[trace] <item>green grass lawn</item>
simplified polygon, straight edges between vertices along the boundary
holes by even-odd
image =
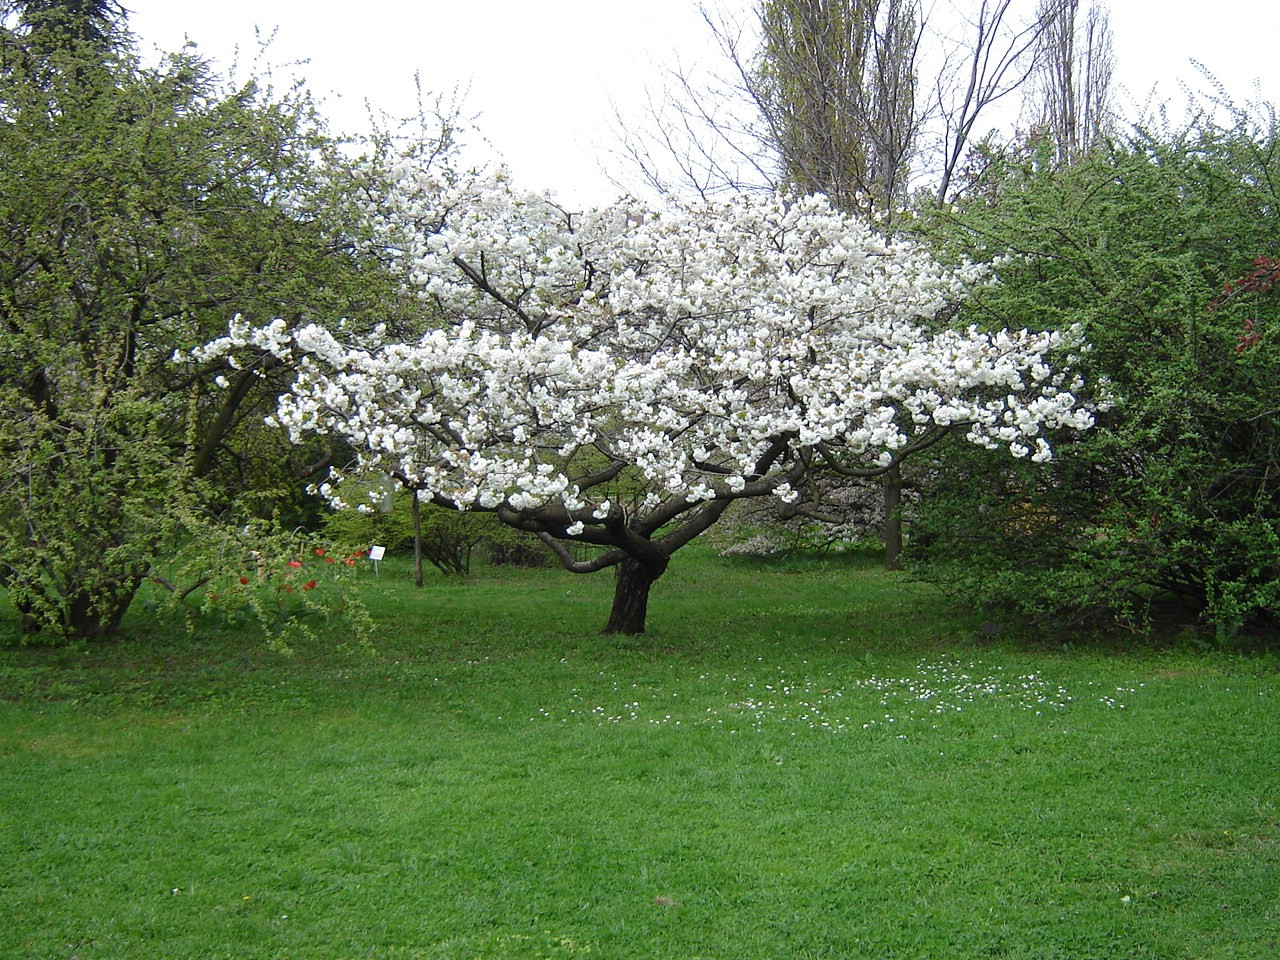
[[[297,645],[291,657],[214,623],[163,627],[134,619],[123,643],[55,650],[9,645],[0,654],[0,958],[726,958],[1270,958],[1280,955],[1280,677],[1275,656],[1040,645],[981,638],[980,621],[916,582],[855,562],[764,564],[680,555],[654,592],[646,636],[600,637],[611,581],[548,571],[482,570],[466,585],[435,579],[415,592],[400,561],[361,573],[378,627],[376,656],[343,647],[340,635]]]

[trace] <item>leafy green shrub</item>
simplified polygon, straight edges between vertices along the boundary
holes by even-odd
[[[297,490],[295,451],[262,421],[290,374],[286,364],[251,363],[238,370],[192,361],[186,351],[223,333],[231,312],[292,323],[302,316],[345,316],[353,326],[386,319],[397,303],[396,281],[350,242],[357,211],[344,184],[346,161],[324,134],[305,94],[298,88],[279,97],[253,83],[227,86],[190,49],[147,66],[123,23],[86,35],[44,12],[29,4],[6,4],[0,23],[0,310],[4,333],[0,373],[0,578],[21,614],[24,629],[67,639],[114,634],[139,587],[164,557],[197,495],[211,516],[255,500],[262,516],[288,505],[276,493]],[[11,16],[22,6],[39,16]]]
[[[1115,404],[1089,436],[1058,438],[1056,462],[1031,470],[1016,462],[978,461],[957,445],[936,454],[933,482],[918,510],[913,558],[917,571],[966,591],[972,599],[1054,621],[1092,617],[1143,628],[1175,607],[1226,636],[1241,628],[1273,627],[1280,613],[1280,339],[1275,285],[1248,279],[1280,250],[1280,128],[1272,117],[1259,124],[1240,116],[1234,127],[1198,126],[1179,135],[1135,135],[1130,142],[1094,152],[1068,168],[1053,167],[1035,148],[1015,156],[991,156],[968,201],[938,228],[957,253],[995,262],[1000,284],[980,292],[966,308],[969,322],[1054,327],[1081,322],[1093,347],[1082,368],[1089,382],[1108,380]]]
[[[368,645],[373,626],[351,578],[368,553],[296,530],[286,532],[264,521],[253,521],[238,528],[225,523],[208,523],[192,530],[164,565],[152,573],[151,580],[165,591],[163,606],[181,611],[192,629],[200,619],[217,619],[241,628],[258,629],[272,646],[287,652],[293,639],[331,639],[344,646]]]

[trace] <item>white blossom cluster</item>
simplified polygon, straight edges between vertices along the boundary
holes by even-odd
[[[412,286],[445,320],[414,343],[389,342],[380,335],[354,342],[314,324],[289,331],[281,320],[257,329],[236,318],[227,336],[194,353],[201,360],[260,350],[297,365],[296,382],[279,403],[277,418],[296,438],[315,431],[341,436],[361,452],[361,470],[385,474],[465,509],[557,510],[568,537],[620,515],[616,491],[623,480],[633,509],[771,493],[789,500],[809,458],[875,469],[940,428],[956,428],[972,442],[1042,461],[1052,458],[1045,431],[1093,425],[1068,363],[1077,333],[946,329],[934,319],[983,277],[977,269],[945,270],[919,245],[886,238],[818,198],[748,197],[648,209],[632,201],[573,215],[543,196],[517,192],[503,174],[426,188],[408,171],[396,171],[379,207],[395,212],[400,261]]]

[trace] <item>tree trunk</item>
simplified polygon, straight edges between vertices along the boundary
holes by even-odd
[[[628,558],[618,565],[614,601],[609,620],[602,632],[632,635],[644,633],[650,588],[666,569],[666,560],[658,564],[642,562],[633,558]]]
[[[902,548],[902,525],[900,513],[902,482],[900,467],[894,466],[883,475],[883,499],[884,521],[883,532],[885,544],[885,569],[890,571],[899,569],[899,561]]]
[[[79,591],[69,599],[68,607],[69,619],[69,634],[74,638],[89,639],[115,635],[136,591],[136,587],[109,598],[95,597]]]
[[[22,631],[33,634],[50,631],[65,639],[95,639],[115,635],[140,585],[140,579],[129,578],[112,592],[99,592],[89,589],[73,588],[64,594],[42,589],[48,604],[46,611],[53,610],[58,620],[51,622],[40,615],[41,606],[29,598],[14,601],[14,605],[20,614]]]
[[[412,492],[411,507],[412,511],[414,550],[414,584],[416,588],[422,588],[424,584],[423,573],[423,549],[419,495],[419,491],[415,488]]]

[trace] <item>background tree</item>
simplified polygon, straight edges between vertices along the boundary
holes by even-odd
[[[837,4],[813,0],[765,0],[760,13],[761,50],[754,68],[743,73],[744,85],[761,115],[780,165],[782,184],[799,193],[824,193],[838,208],[868,216],[889,214],[905,200],[909,161],[920,119],[916,109],[916,62],[922,26],[915,0],[849,0]]]
[[[83,637],[111,633],[184,517],[211,516],[234,509],[266,512],[297,497],[280,491],[303,455],[260,427],[284,372],[263,364],[232,371],[177,367],[170,362],[174,349],[203,341],[226,324],[233,300],[246,315],[305,319],[346,314],[353,324],[375,305],[380,316],[395,308],[389,279],[353,254],[333,174],[316,165],[329,149],[302,95],[271,99],[251,84],[225,91],[191,50],[170,56],[154,69],[139,64],[123,26],[113,25],[113,46],[105,57],[100,36],[71,31],[56,45],[40,39],[43,6],[24,4],[26,20],[9,18],[0,34],[0,321],[5,345],[0,360],[0,576],[27,627]],[[214,389],[214,376],[225,378],[226,390]]]
[[[958,174],[984,131],[977,125],[999,104],[1023,89],[1035,71],[1043,32],[1052,25],[1057,8],[1071,0],[1044,0],[1034,17],[1019,16],[1020,6],[1015,0],[981,0],[975,13],[968,15],[959,40],[943,45],[943,65],[934,78],[934,91],[941,130],[935,168],[936,186],[933,193],[940,205],[952,199]]]
[[[1040,39],[1063,0],[1048,0],[1038,9],[1018,0],[982,0],[978,5],[920,5],[912,0],[762,0],[749,22],[703,8],[703,15],[720,51],[721,68],[702,72],[682,66],[669,71],[666,89],[651,97],[649,122],[619,117],[620,154],[645,185],[661,194],[695,193],[702,196],[744,190],[819,189],[818,184],[843,206],[882,214],[919,187],[944,203],[967,157],[987,131],[979,126],[1005,101],[1022,89],[1035,70]]]
[[[1058,163],[1071,162],[1100,142],[1111,121],[1112,94],[1111,85],[1114,62],[1110,27],[1105,9],[1090,3],[1082,15],[1080,0],[1041,0],[1040,11],[1041,30],[1038,35],[1038,56],[1028,98],[1033,130],[1048,136],[1056,146]]]
[[[1057,146],[1045,140],[1018,154],[993,156],[944,232],[967,257],[1008,257],[995,268],[1003,283],[982,289],[965,307],[970,319],[998,325],[1012,316],[1034,317],[1047,326],[1082,323],[1093,348],[1083,361],[1090,378],[1108,380],[1116,402],[1090,437],[1058,444],[1055,462],[1036,474],[988,463],[980,485],[968,481],[975,468],[958,448],[939,461],[939,483],[918,509],[915,568],[964,589],[975,599],[1056,624],[1088,618],[1142,628],[1167,615],[1214,626],[1224,638],[1241,627],[1273,627],[1280,612],[1279,418],[1280,360],[1275,333],[1276,300],[1267,265],[1280,245],[1275,223],[1278,135],[1274,114],[1237,111],[1233,125],[1200,124],[1180,133],[1140,134],[1117,146],[1100,146],[1066,166],[1057,165]]]
[[[910,0],[853,0],[831,4],[821,0],[767,0],[760,9],[761,48],[754,72],[743,79],[763,118],[782,169],[783,185],[802,194],[823,193],[837,208],[871,218],[887,227],[905,201],[910,159],[921,119],[916,110],[917,58],[923,26],[917,4]],[[902,543],[900,508],[903,482],[900,465],[895,465],[882,476],[885,567],[896,569]],[[806,511],[808,515],[836,519],[830,506]]]
[[[38,50],[47,52],[49,48],[63,46],[96,49],[105,53],[127,42],[124,27],[127,10],[116,0],[3,0],[0,4],[0,19],[26,37],[28,43]]]
[[[894,230],[914,174],[932,186],[939,203],[951,197],[957,169],[968,155],[978,122],[999,102],[1023,87],[1035,68],[1041,33],[1050,28],[1063,0],[1045,0],[1037,17],[1019,17],[1015,0],[985,0],[960,25],[929,22],[915,0],[761,0],[754,32],[729,19],[703,13],[719,44],[731,78],[701,89],[688,73],[675,72],[671,81],[676,93],[655,129],[663,131],[657,145],[633,134],[623,137],[626,151],[651,185],[668,192],[692,183],[701,195],[753,186],[825,195],[841,209],[872,218],[886,231]],[[886,568],[896,569],[903,540],[901,509],[905,481],[898,466],[880,477]],[[800,508],[811,519],[839,523],[848,520],[829,506]],[[663,177],[664,159],[672,160],[680,176],[673,182]]]
[[[811,0],[766,0],[759,9],[760,50],[750,69],[735,61],[743,87],[763,121],[768,152],[776,156],[779,169],[778,185],[801,194],[821,193],[840,209],[873,219],[887,228],[906,199],[910,160],[922,120],[916,108],[917,58],[924,25],[914,0],[850,0],[836,4]],[[882,476],[886,568],[896,568],[903,538],[898,507],[902,496],[902,472],[896,464]],[[791,508],[812,518],[839,522],[831,506],[816,505]]]

